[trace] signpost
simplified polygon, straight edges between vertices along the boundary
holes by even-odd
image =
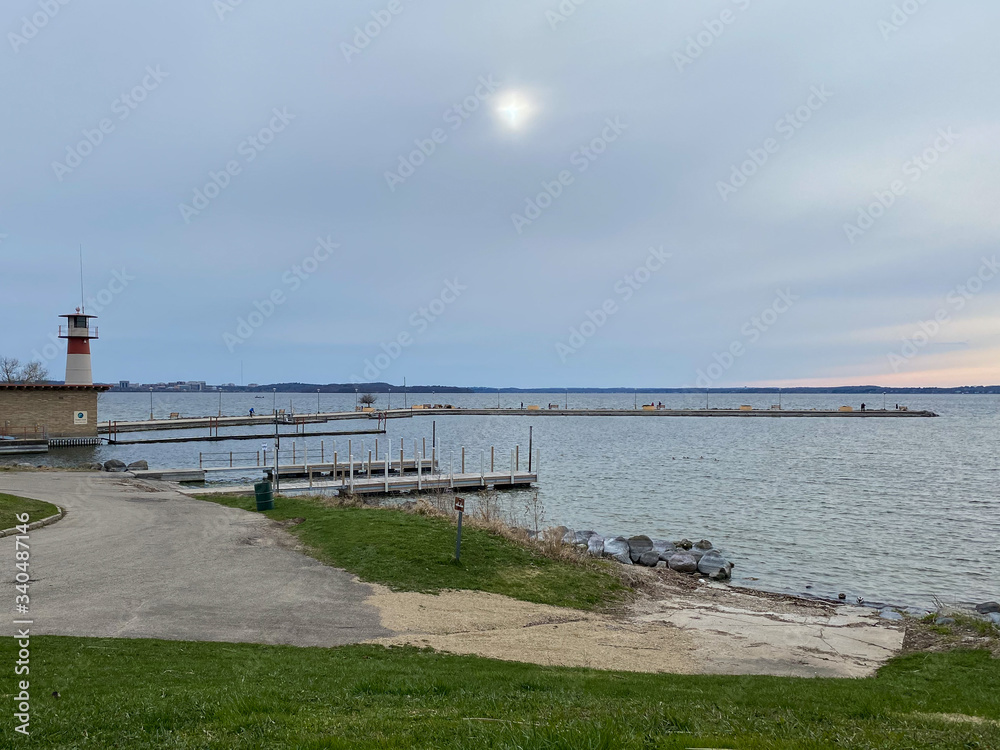
[[[455,497],[454,509],[458,512],[457,537],[455,557],[456,562],[460,561],[462,527],[465,504],[465,500],[459,497]]]

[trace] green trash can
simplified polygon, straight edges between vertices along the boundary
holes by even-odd
[[[270,481],[263,481],[255,484],[256,504],[257,511],[273,510],[274,506],[272,486]]]

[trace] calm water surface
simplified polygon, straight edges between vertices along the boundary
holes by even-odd
[[[507,467],[510,448],[519,443],[525,461],[529,426],[542,453],[539,492],[548,522],[610,535],[643,533],[669,539],[710,539],[736,561],[735,582],[760,588],[834,596],[838,593],[897,604],[932,607],[935,596],[949,602],[1000,599],[996,578],[1000,556],[1000,396],[889,396],[891,410],[899,398],[912,409],[930,409],[942,415],[936,419],[804,419],[449,416],[433,418],[444,463],[466,446],[469,465],[478,470],[480,452],[496,446],[498,466]],[[196,467],[201,452],[256,451],[266,439],[259,441],[61,449],[48,455],[47,463],[69,465],[91,460],[146,458],[151,467]],[[300,413],[354,409],[355,395],[320,394],[290,394],[256,398],[251,394],[222,394],[222,414],[269,413],[273,405]],[[153,411],[160,418],[177,411],[187,416],[217,415],[219,394],[153,394]],[[101,420],[149,418],[149,394],[103,394],[99,407]],[[413,440],[431,436],[432,417],[391,420],[387,437],[411,455]],[[862,398],[837,395],[783,396],[784,408],[833,408],[849,403],[858,408]],[[497,406],[497,394],[416,395],[417,402],[451,403],[457,406]],[[633,394],[568,395],[570,407],[632,407]],[[771,406],[773,395],[712,395],[712,407]],[[639,395],[638,402],[660,400],[672,408],[704,408],[704,395]],[[565,403],[566,394],[500,395],[501,405]],[[298,438],[295,446],[318,456],[320,438]],[[331,422],[323,429],[345,430],[360,423]],[[882,397],[864,397],[870,407],[881,407]],[[324,437],[324,450],[332,452],[334,438]],[[346,450],[346,438],[335,438],[342,456]],[[392,406],[402,406],[402,397],[393,393]],[[365,436],[365,450],[372,448],[373,436]],[[362,437],[353,438],[357,456]],[[377,406],[387,406],[384,393]]]

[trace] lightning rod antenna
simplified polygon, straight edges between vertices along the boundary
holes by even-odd
[[[81,312],[85,312],[85,304],[84,281],[84,275],[83,256],[82,245],[81,243],[79,249],[80,271],[81,299]]]

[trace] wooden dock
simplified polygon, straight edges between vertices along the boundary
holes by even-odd
[[[321,480],[280,482],[280,495],[313,494],[377,494],[386,495],[399,493],[478,489],[503,489],[529,487],[538,481],[538,472],[517,471],[513,472],[490,472],[474,473],[389,476],[366,478],[341,478],[337,480]],[[244,494],[253,492],[254,488],[248,485],[183,490],[189,494]]]
[[[409,418],[413,416],[410,409],[377,412],[336,412],[292,415],[288,414],[279,414],[276,421],[274,414],[264,414],[253,417],[245,416],[210,416],[130,421],[118,420],[98,423],[98,434],[116,435],[118,433],[189,429],[207,429],[215,433],[220,428],[243,426],[262,426],[272,430],[276,423],[280,426],[292,426],[295,432],[305,431],[306,425],[324,423],[336,420],[369,420],[382,421],[386,419]]]
[[[355,476],[364,477],[383,475],[388,467],[389,476],[400,474],[400,459],[372,461],[370,468],[367,461],[356,460],[352,461],[281,464],[278,468],[279,479],[312,477],[318,479],[329,477],[335,478]],[[259,472],[273,479],[274,467],[265,463],[235,464],[172,469],[152,469],[131,472],[138,478],[183,482],[205,482],[210,475]],[[402,474],[415,473],[419,469],[425,474],[436,473],[439,467],[436,461],[426,457],[423,461],[405,458],[402,462]]]
[[[367,461],[355,461],[352,456],[345,462],[337,460],[336,454],[332,463],[279,465],[277,469],[279,490],[283,493],[300,492],[382,494],[477,488],[506,488],[530,486],[538,480],[540,452],[537,448],[529,459],[528,471],[521,471],[519,446],[510,451],[510,462],[506,470],[498,470],[492,449],[488,461],[486,451],[480,451],[478,471],[471,470],[473,462],[464,447],[460,452],[457,472],[454,453],[449,459],[447,470],[442,472],[435,450],[430,457],[422,455],[407,460],[401,453],[396,460],[387,454],[380,460],[374,459],[370,453]],[[186,482],[204,482],[209,474],[262,472],[268,479],[274,480],[275,468],[258,464],[242,466],[159,469],[132,472],[136,478]],[[222,487],[200,488],[191,492],[230,494],[254,491],[250,486],[228,486]]]
[[[243,434],[232,435],[216,433],[208,436],[172,437],[154,438],[134,440],[121,440],[109,437],[106,442],[110,445],[133,445],[205,442],[244,441],[249,440],[266,441],[274,438],[273,434],[264,433],[247,435]],[[337,431],[314,431],[295,433],[279,433],[280,438],[327,437],[365,435],[379,435],[387,433],[385,429],[369,429],[371,430]]]

